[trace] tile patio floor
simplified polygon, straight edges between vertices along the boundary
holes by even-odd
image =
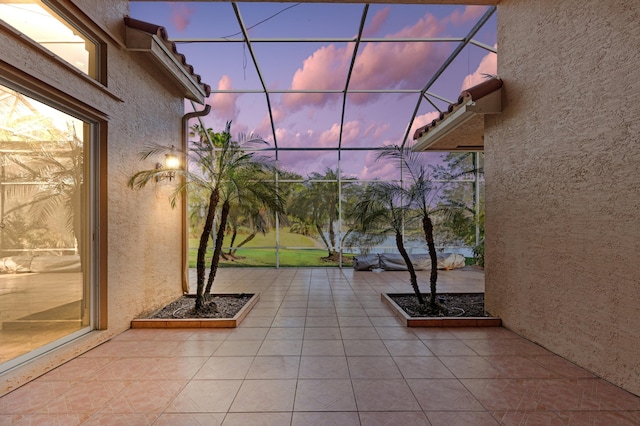
[[[18,424],[93,425],[362,425],[640,425],[640,398],[624,391],[503,328],[457,329],[411,329],[403,328],[380,301],[380,292],[407,291],[406,272],[358,272],[348,269],[222,269],[217,280],[217,291],[261,291],[260,301],[239,328],[222,330],[130,330],[5,396],[0,399],[0,425]],[[483,274],[475,270],[441,272],[439,282],[441,291],[483,291]],[[428,274],[421,273],[421,282],[428,282]]]

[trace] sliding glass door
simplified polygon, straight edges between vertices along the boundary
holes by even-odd
[[[0,84],[0,371],[5,370],[55,346],[90,330],[92,325],[92,252],[91,245],[93,185],[91,159],[94,125],[69,113],[53,107],[10,87]]]

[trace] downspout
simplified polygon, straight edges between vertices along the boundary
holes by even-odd
[[[188,232],[187,221],[188,217],[187,213],[187,194],[185,192],[181,202],[182,220],[182,287],[184,295],[189,293],[189,276],[188,253]],[[182,118],[182,132],[181,149],[185,154],[188,150],[188,123],[191,118],[207,116],[211,109],[211,104],[206,104],[202,111],[196,111],[185,114]],[[183,167],[187,167],[186,163]]]

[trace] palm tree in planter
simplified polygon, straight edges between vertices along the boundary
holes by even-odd
[[[284,210],[284,204],[276,189],[273,177],[275,166],[268,158],[256,154],[255,149],[267,143],[259,138],[240,137],[240,141],[232,140],[228,121],[224,133],[215,133],[210,129],[194,126],[192,134],[198,136],[195,140],[191,141],[185,156],[192,169],[176,170],[176,174],[183,175],[171,197],[171,205],[175,206],[179,195],[184,194],[190,188],[196,188],[204,193],[207,200],[204,204],[206,215],[198,246],[196,266],[197,274],[196,300],[195,307],[196,311],[201,310],[205,307],[218,266],[222,248],[222,243],[230,209],[233,205],[250,196],[260,200],[268,210],[280,212]],[[131,177],[127,185],[134,189],[140,189],[166,172],[161,169],[139,171]],[[208,241],[213,232],[215,215],[221,203],[219,222],[209,274],[205,289],[206,262],[205,257]],[[167,148],[155,144],[141,154],[141,160],[167,152]]]
[[[359,226],[358,231],[364,233],[376,232],[382,234],[392,232],[395,236],[395,240],[397,248],[405,262],[410,276],[410,283],[420,304],[424,306],[425,302],[419,288],[415,269],[404,245],[403,234],[403,228],[409,212],[410,200],[407,196],[407,191],[399,184],[391,182],[381,182],[377,181],[368,185],[361,197],[352,210],[353,219]]]
[[[437,213],[442,215],[446,218],[454,214],[457,210],[454,204],[437,203],[439,188],[431,178],[429,171],[423,160],[421,153],[415,152],[408,148],[403,148],[396,146],[389,146],[382,149],[378,155],[377,160],[388,159],[395,161],[397,165],[402,171],[404,179],[407,183],[403,188],[403,192],[406,199],[406,203],[413,216],[420,220],[426,242],[431,263],[430,280],[430,290],[429,307],[446,312],[446,308],[437,303],[437,280],[438,276],[437,265],[437,257],[434,239],[432,216]]]

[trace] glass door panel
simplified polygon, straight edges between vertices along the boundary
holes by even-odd
[[[88,153],[91,131],[90,124],[0,84],[0,371],[33,352],[90,326],[89,217],[87,185]]]

